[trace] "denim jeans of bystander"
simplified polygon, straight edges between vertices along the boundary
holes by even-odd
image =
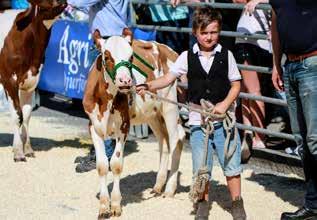
[[[286,62],[283,76],[286,95],[291,122],[292,131],[295,136],[296,142],[299,147],[299,153],[302,159],[307,185],[307,189],[305,199],[305,207],[317,211],[317,174],[316,170],[317,164],[317,56],[313,56],[297,62]]]

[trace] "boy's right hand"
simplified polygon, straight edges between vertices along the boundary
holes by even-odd
[[[146,83],[142,84],[136,85],[136,93],[139,95],[144,96],[149,89],[149,85]]]

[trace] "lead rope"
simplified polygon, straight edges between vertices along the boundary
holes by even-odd
[[[211,116],[207,116],[203,121],[202,128],[205,134],[204,145],[205,143],[204,149],[203,160],[201,166],[198,171],[194,176],[192,184],[190,188],[189,197],[193,203],[197,203],[203,196],[206,186],[209,182],[210,177],[207,165],[208,147],[208,143],[210,135],[214,132],[214,128],[213,119]],[[234,114],[227,112],[226,116],[223,120],[223,124],[225,131],[226,137],[224,145],[225,160],[224,161],[225,165],[227,164],[236,150],[237,146],[237,129],[235,126],[236,119]],[[215,106],[209,102],[202,99],[201,104],[202,109],[206,112],[211,112]],[[232,134],[234,131],[234,138],[231,147],[229,147]]]
[[[208,144],[210,135],[214,132],[214,126],[212,121],[213,117],[211,116],[205,116],[201,127],[205,135],[204,142],[204,146],[203,159],[200,167],[196,174],[194,176],[191,187],[190,188],[189,196],[190,200],[194,203],[196,203],[201,199],[202,199],[206,186],[209,182],[210,176],[208,169],[207,163],[208,153]],[[202,99],[200,102],[203,110],[211,113],[214,107],[211,103],[206,101]]]
[[[208,101],[201,99],[201,105],[202,109],[195,108],[191,106],[173,101],[168,99],[164,97],[159,96],[145,89],[145,93],[158,100],[160,100],[176,105],[180,107],[184,107],[191,111],[199,112],[204,118],[202,128],[205,134],[204,145],[205,143],[204,154],[202,164],[196,175],[194,176],[192,184],[190,188],[189,197],[191,201],[195,203],[202,198],[206,186],[209,182],[210,176],[208,170],[207,164],[208,148],[208,143],[209,137],[214,131],[214,127],[213,120],[223,120],[223,125],[226,132],[226,137],[224,146],[225,158],[225,163],[226,165],[236,150],[237,146],[237,137],[238,131],[235,126],[236,120],[234,112],[228,112],[225,114],[215,114],[211,113],[214,107],[214,105]],[[232,132],[234,132],[234,138],[231,147],[229,148]],[[143,86],[147,87],[147,84],[141,84],[137,86]]]

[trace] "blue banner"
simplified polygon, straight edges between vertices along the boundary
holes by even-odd
[[[65,20],[58,20],[53,26],[51,36],[45,55],[45,60],[38,88],[48,91],[64,95],[65,96],[73,98],[82,98],[86,83],[88,73],[93,61],[93,57],[90,54],[93,43],[91,34],[89,32],[88,23],[83,23]]]

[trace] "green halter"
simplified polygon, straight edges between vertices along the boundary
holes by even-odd
[[[106,68],[106,71],[114,83],[117,72],[118,69],[123,66],[128,68],[129,70],[130,75],[132,78],[132,69],[134,69],[146,78],[149,76],[137,66],[132,63],[131,62],[122,60],[122,61],[118,63],[114,66],[113,70],[109,70],[106,65],[104,59],[102,59],[103,64]],[[133,51],[133,56],[146,66],[153,71],[155,68],[144,60],[143,58],[134,52]]]

